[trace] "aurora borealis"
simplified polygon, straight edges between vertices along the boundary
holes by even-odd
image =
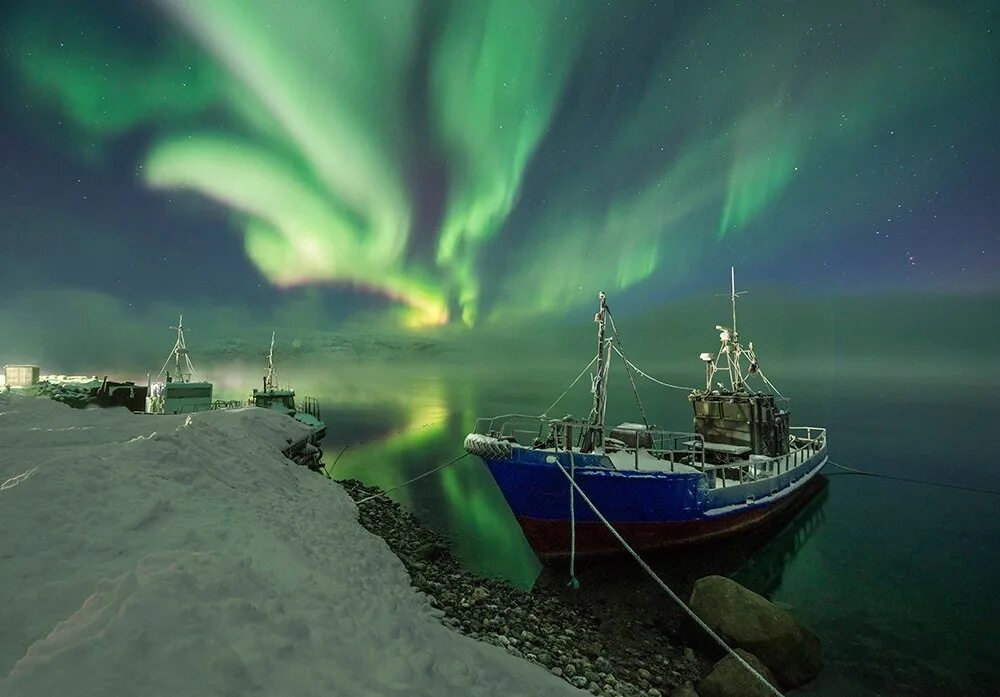
[[[26,250],[25,233],[58,250],[84,234],[130,269],[88,283],[92,290],[137,300],[159,298],[147,279],[167,272],[179,280],[158,294],[211,291],[223,302],[246,304],[253,288],[313,289],[386,316],[396,325],[489,324],[557,313],[587,304],[600,287],[646,305],[714,285],[720,269],[736,263],[745,279],[838,289],[911,287],[962,292],[995,288],[998,78],[994,9],[989,2],[816,3],[779,1],[748,3],[545,2],[528,0],[323,2],[277,3],[264,0],[166,0],[150,3],[13,3],[3,12],[5,236]],[[46,185],[72,169],[85,199],[53,211]],[[4,279],[10,290],[30,287],[40,275],[73,276],[51,261],[36,273],[15,270]],[[166,252],[181,249],[201,261],[193,266]]]

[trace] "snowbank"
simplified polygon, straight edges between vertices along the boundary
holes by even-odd
[[[0,492],[0,693],[8,697],[32,695],[310,695],[583,695],[540,668],[445,628],[384,542],[358,526],[356,506],[339,486],[285,461],[278,451],[287,438],[297,436],[305,427],[271,410],[252,409],[181,416],[139,416],[123,410],[75,410],[43,398],[0,394],[0,482],[28,473]]]

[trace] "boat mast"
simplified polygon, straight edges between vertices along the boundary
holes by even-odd
[[[273,330],[268,356],[268,371],[265,380],[264,386],[266,390],[274,389],[275,385],[274,374],[274,366],[273,359],[274,351],[275,333]]]
[[[610,361],[610,353],[605,357],[606,347],[606,327],[607,313],[606,294],[602,290],[599,294],[599,309],[595,316],[595,321],[598,325],[597,362],[597,373],[593,383],[594,403],[591,415],[591,427],[587,431],[581,448],[581,452],[592,452],[595,448],[603,445],[603,431],[606,402],[608,362]]]
[[[724,368],[728,371],[730,378],[730,389],[734,392],[744,388],[745,382],[742,367],[742,354],[747,353],[740,344],[737,329],[736,301],[745,291],[737,292],[735,286],[735,269],[731,266],[731,291],[730,295],[732,312],[732,324],[731,329],[717,324],[716,328],[720,333],[721,348],[717,356],[713,356],[709,353],[702,353],[700,357],[706,364],[706,392],[712,392],[712,381],[716,372],[723,368],[719,365],[725,356],[726,362]],[[750,374],[756,370],[755,358],[751,354],[751,363]]]
[[[190,382],[194,375],[194,370],[193,365],[189,357],[183,330],[183,315],[181,314],[176,328],[177,334],[175,344],[163,366],[158,376],[159,377],[163,375],[172,357],[175,364],[175,376],[179,382]]]
[[[732,315],[732,329],[734,341],[738,341],[736,318],[736,304],[737,294],[735,288],[735,271],[734,267],[731,267],[731,293]]]
[[[736,319],[736,301],[738,295],[735,288],[735,269],[731,266],[731,290],[732,324],[731,341],[729,346],[728,355],[731,383],[731,387],[734,392],[742,388],[744,381],[742,373],[741,358],[742,351],[739,342]]]

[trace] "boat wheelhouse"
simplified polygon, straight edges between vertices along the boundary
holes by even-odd
[[[735,328],[736,290],[732,277],[733,328],[719,327],[721,344],[718,355],[702,354],[707,367],[704,391],[655,382],[687,391],[695,415],[693,432],[666,431],[650,423],[639,404],[641,420],[605,428],[608,374],[613,354],[619,356],[634,388],[634,373],[653,379],[625,358],[604,292],[595,319],[598,325],[597,355],[578,377],[577,382],[596,362],[596,372],[591,376],[594,398],[590,417],[581,419],[511,414],[477,420],[475,431],[465,438],[465,449],[483,459],[535,552],[542,560],[569,555],[604,554],[620,551],[620,545],[604,523],[573,488],[573,483],[635,550],[653,550],[709,541],[750,529],[801,507],[818,489],[814,480],[828,458],[825,428],[789,426],[789,413],[778,407],[775,394],[750,389],[750,378],[777,392],[762,373],[751,343],[744,349]],[[721,371],[729,372],[729,387],[712,382]]]
[[[145,405],[145,412],[151,414],[179,414],[211,410],[213,406],[212,394],[213,386],[211,382],[200,380],[194,380],[195,371],[189,355],[183,329],[183,315],[181,315],[176,330],[177,334],[175,344],[159,373],[155,382],[149,380]],[[172,358],[174,362],[174,374],[167,370]]]

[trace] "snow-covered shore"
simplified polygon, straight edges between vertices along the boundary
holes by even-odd
[[[10,394],[0,396],[0,483],[29,472],[0,492],[0,693],[6,697],[62,695],[405,695],[584,695],[536,665],[512,657],[499,648],[464,637],[441,625],[427,599],[413,588],[404,566],[382,541],[358,525],[356,506],[340,487],[286,461],[278,450],[305,427],[273,411],[252,409],[181,416],[136,416],[124,410],[76,410],[46,399]]]

